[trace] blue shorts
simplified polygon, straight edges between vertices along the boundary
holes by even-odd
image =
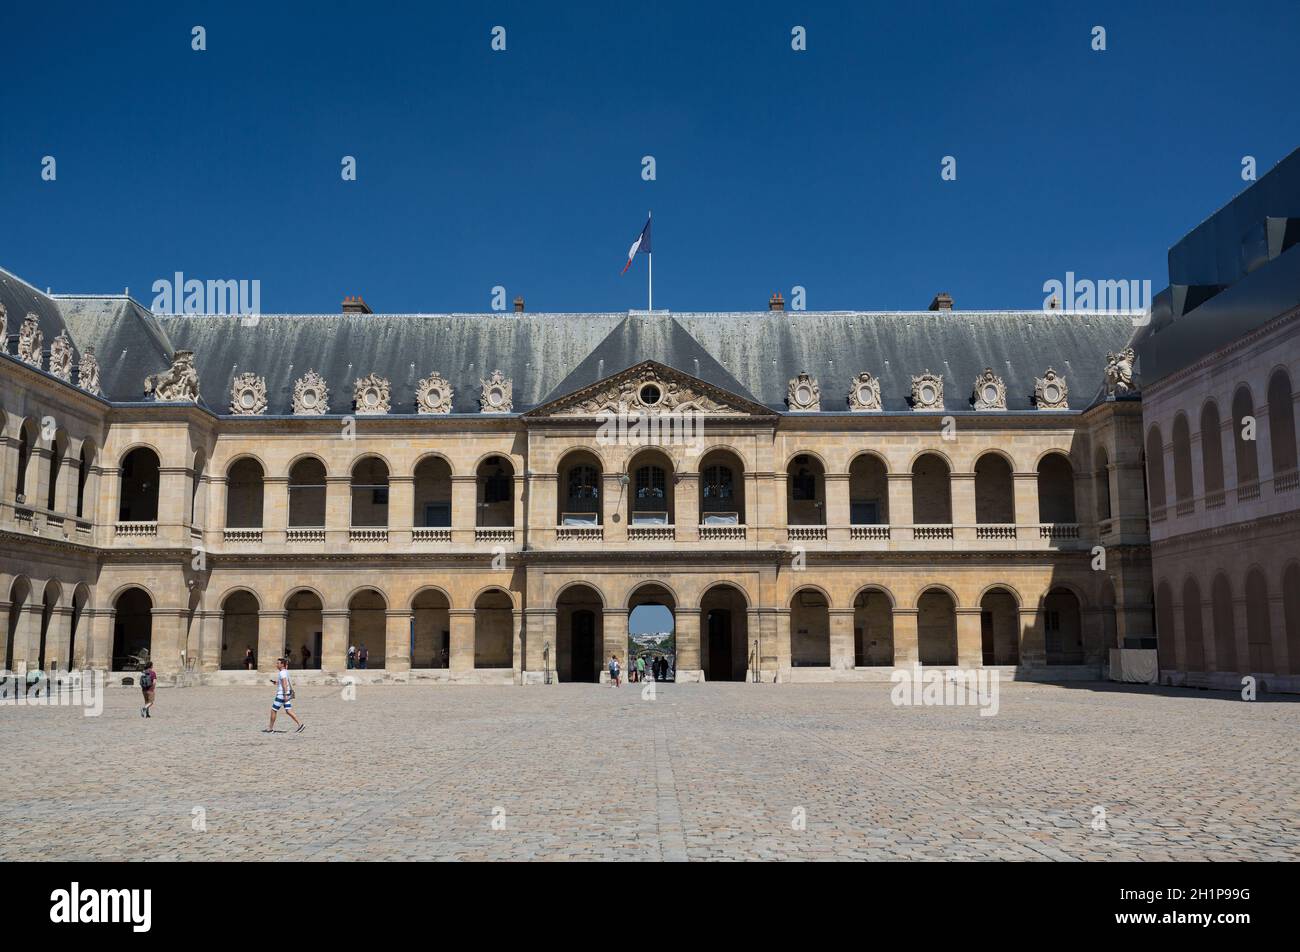
[[[291,709],[292,705],[290,700],[277,695],[273,702],[272,709],[274,711],[278,711],[282,709]]]

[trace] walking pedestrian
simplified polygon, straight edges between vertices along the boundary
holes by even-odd
[[[141,673],[139,682],[143,695],[144,705],[141,709],[141,716],[147,718],[151,717],[151,709],[154,703],[157,679],[154,671],[152,662],[148,662]]]
[[[277,675],[273,682],[277,687],[271,710],[269,727],[262,732],[273,732],[275,723],[279,710],[284,709],[286,713],[297,725],[295,732],[300,732],[305,729],[305,724],[292,712],[292,702],[295,696],[290,676],[288,670],[288,658],[280,657],[277,661]]]
[[[256,660],[253,649],[251,647],[246,650],[246,653],[244,659],[244,665],[247,670],[254,670],[256,666]]]
[[[612,685],[616,687],[621,686],[620,677],[621,670],[617,654],[613,654],[610,659],[608,669]]]
[[[646,668],[645,655],[641,655],[637,657],[636,665],[637,681],[639,682],[644,681]]]
[[[358,649],[358,667],[361,669],[366,669],[368,661],[368,650],[365,644],[363,642]]]

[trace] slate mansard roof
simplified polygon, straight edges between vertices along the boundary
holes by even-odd
[[[257,317],[156,315],[128,296],[45,295],[0,270],[0,298],[6,305],[11,339],[28,311],[39,313],[47,345],[66,326],[77,350],[96,349],[105,399],[126,403],[145,402],[144,377],[166,369],[175,350],[191,350],[201,379],[201,403],[216,414],[228,414],[232,380],[248,371],[266,377],[270,415],[291,415],[293,383],[311,369],[323,375],[329,388],[331,414],[351,413],[354,380],[374,373],[391,381],[392,414],[415,414],[415,384],[434,371],[455,387],[454,413],[479,414],[480,381],[498,369],[513,383],[513,411],[521,414],[649,359],[783,413],[789,380],[805,370],[821,384],[821,412],[848,411],[847,396],[852,380],[864,370],[879,378],[884,412],[910,412],[911,376],[928,371],[943,375],[946,411],[969,411],[975,378],[988,366],[1006,382],[1008,410],[1033,410],[1034,380],[1051,367],[1068,380],[1071,410],[1084,409],[1101,397],[1106,353],[1122,350],[1134,335],[1131,315],[1042,311],[998,312],[932,311],[910,312],[705,312],[261,315]]]

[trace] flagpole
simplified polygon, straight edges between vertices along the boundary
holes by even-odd
[[[652,252],[647,254],[648,260],[648,306],[647,311],[653,311],[653,281]],[[652,210],[648,214],[648,222],[652,217]]]

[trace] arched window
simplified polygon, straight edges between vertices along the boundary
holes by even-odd
[[[234,462],[227,472],[227,503],[226,524],[227,528],[262,528],[263,522],[264,483],[262,466],[254,458],[246,457]]]
[[[56,511],[58,507],[58,487],[67,450],[67,435],[59,430],[52,443],[51,450],[48,489],[46,508],[50,511]]]
[[[478,500],[476,526],[501,528],[514,526],[514,469],[509,459],[503,456],[491,456],[478,465],[476,474]]]
[[[862,454],[853,460],[849,472],[850,496],[850,524],[855,525],[889,525],[888,476],[886,466],[880,458],[870,454]]]
[[[975,467],[975,484],[976,522],[980,524],[1014,524],[1014,492],[1011,465],[997,453],[986,453],[977,460]]]
[[[823,486],[824,474],[820,461],[808,454],[801,454],[794,457],[787,469],[788,494],[787,503],[787,521],[789,525],[824,525],[826,521]]]
[[[158,519],[159,459],[150,448],[138,447],[127,454],[122,462],[120,472],[120,492],[118,522],[152,522]]]
[[[1236,489],[1239,501],[1254,499],[1259,495],[1259,475],[1257,451],[1257,444],[1254,434],[1256,423],[1254,416],[1253,400],[1249,388],[1242,386],[1235,392],[1233,400],[1233,418],[1232,422],[1237,473]]]
[[[88,481],[93,458],[93,451],[89,443],[83,443],[80,455],[77,477],[77,494],[75,515],[79,518],[87,517],[87,497]]]
[[[1207,509],[1215,509],[1224,505],[1224,478],[1221,424],[1217,405],[1212,401],[1207,401],[1201,412],[1200,427],[1205,505]]]
[[[1074,473],[1069,459],[1061,453],[1050,453],[1041,460],[1038,466],[1038,481],[1039,521],[1045,523],[1077,523],[1074,493]]]
[[[1112,505],[1108,454],[1104,448],[1099,448],[1096,455],[1096,468],[1094,474],[1097,514],[1099,520],[1104,521],[1112,518]]]
[[[421,460],[414,470],[413,525],[422,528],[449,528],[451,524],[451,510],[452,488],[451,471],[447,461],[433,455]]]
[[[388,469],[385,463],[377,457],[366,457],[353,466],[351,483],[352,505],[351,525],[355,527],[386,527],[388,523],[389,484]]]
[[[743,474],[743,462],[729,450],[713,450],[701,459],[699,490],[700,522],[711,524],[733,524],[746,522]]]
[[[29,494],[28,483],[29,470],[31,466],[31,459],[32,449],[35,442],[36,428],[34,421],[28,420],[21,425],[19,436],[18,462],[15,491],[17,501],[21,504],[34,504],[26,498]]]
[[[321,460],[313,457],[299,459],[291,468],[289,478],[289,528],[323,528],[325,524],[326,502],[326,470]]]
[[[952,523],[952,514],[949,467],[942,458],[934,454],[925,454],[916,460],[912,468],[913,524],[919,525],[946,525]]]
[[[1270,379],[1268,390],[1269,418],[1274,485],[1275,492],[1292,488],[1300,482],[1297,476],[1297,445],[1292,391],[1289,377],[1285,370],[1279,368]]]

